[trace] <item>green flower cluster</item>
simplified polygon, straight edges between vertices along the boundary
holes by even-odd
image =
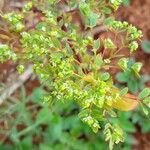
[[[118,30],[120,32],[126,32],[126,37],[125,41],[126,39],[125,43],[130,45],[128,46],[130,50],[131,53],[137,50],[138,46],[137,40],[141,38],[142,36],[142,31],[137,29],[137,28],[132,25],[129,25],[127,22],[123,21],[125,22],[118,21],[114,21],[109,25],[111,26],[109,26],[111,30],[116,30],[114,31]]]
[[[115,10],[117,10],[120,5],[123,1],[121,0],[109,0]]]
[[[22,24],[23,16],[22,14],[17,14],[13,12],[12,13],[8,13],[3,16],[3,17],[7,22],[8,20],[8,22],[10,25],[12,30],[16,32],[21,32],[24,28],[25,27],[23,23]]]
[[[23,56],[27,58],[25,59],[37,59],[37,57],[41,56],[48,53],[49,50],[48,49],[53,46],[51,42],[50,37],[46,36],[40,32],[32,32],[30,33],[24,32],[21,33],[22,37],[21,42],[22,43],[22,47],[25,48],[24,53],[27,54]]]
[[[104,42],[104,47],[108,49],[115,49],[116,47],[114,43],[113,43],[111,39],[107,38],[109,39],[105,39]]]
[[[7,60],[12,59],[14,61],[18,60],[17,59],[17,55],[10,49],[8,45],[2,44],[0,44],[0,62],[2,62],[2,63],[6,61]]]
[[[33,5],[33,3],[32,2],[28,2],[28,3],[24,5],[23,10],[22,10],[24,13],[30,11],[32,9]]]

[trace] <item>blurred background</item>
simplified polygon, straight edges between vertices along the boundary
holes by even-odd
[[[40,86],[38,79],[34,75],[30,74],[29,78],[27,78],[25,83],[9,97],[3,94],[11,85],[11,81],[19,77],[17,76],[16,69],[17,64],[10,61],[0,65],[0,99],[4,96],[8,98],[3,101],[0,100],[0,150],[72,150],[108,150],[108,144],[104,140],[103,134],[100,130],[98,134],[94,134],[88,126],[80,121],[78,117],[78,106],[72,102],[68,102],[65,104],[59,103],[51,109],[46,105],[41,102],[40,97],[44,94],[44,90],[42,86]],[[130,58],[130,64],[134,63],[135,60],[143,63],[143,68],[141,72],[141,78],[136,78],[131,74],[127,72],[121,72],[114,70],[115,78],[115,82],[117,86],[121,86],[128,85],[130,92],[134,94],[138,93],[142,89],[146,86],[150,86],[150,0],[124,0],[123,5],[115,15],[119,20],[131,23],[143,31],[143,39],[137,53]],[[114,147],[115,150],[150,150],[150,116],[145,116],[139,107],[138,109],[131,112],[125,113],[119,112],[117,123],[119,123],[125,132],[126,139],[124,143]],[[26,1],[24,0],[0,0],[0,11],[4,12],[8,12],[12,10],[20,9]],[[6,33],[0,26],[0,42],[5,39],[1,35]],[[0,24],[4,23],[0,20]]]

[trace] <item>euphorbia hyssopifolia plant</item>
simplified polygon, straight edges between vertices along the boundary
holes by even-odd
[[[6,22],[5,27],[1,25],[1,29],[5,34],[0,36],[2,43],[0,46],[0,61],[4,62],[9,59],[16,61],[20,64],[17,68],[20,73],[24,72],[25,64],[33,64],[33,70],[39,77],[41,82],[46,88],[46,93],[42,100],[50,105],[58,101],[66,102],[72,100],[74,100],[80,107],[79,117],[92,128],[95,133],[104,125],[104,133],[111,149],[115,143],[117,144],[124,141],[123,132],[119,126],[119,124],[115,124],[110,118],[117,117],[116,110],[127,111],[134,109],[139,103],[143,106],[145,112],[147,113],[145,106],[150,106],[150,90],[147,88],[140,93],[138,97],[128,94],[128,88],[118,89],[113,85],[113,78],[110,73],[112,68],[118,67],[124,71],[128,70],[128,59],[121,55],[121,50],[128,51],[130,54],[136,51],[138,47],[138,41],[142,35],[141,31],[126,22],[116,21],[113,15],[122,2],[122,0],[56,0],[34,0],[27,3],[20,12],[15,12],[1,13],[1,18]],[[141,63],[134,63],[131,69],[132,69],[137,77],[141,68]],[[80,26],[74,20],[75,15],[78,15],[82,23]],[[96,39],[95,32],[100,29],[99,38]]]

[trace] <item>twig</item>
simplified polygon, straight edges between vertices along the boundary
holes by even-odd
[[[25,72],[18,77],[16,78],[18,79],[14,79],[12,83],[11,82],[11,86],[9,82],[8,84],[10,85],[7,85],[5,89],[2,91],[1,90],[0,101],[0,106],[4,101],[4,100],[11,96],[22,84],[23,86],[23,83],[27,81],[31,76],[33,73],[32,69],[32,65],[28,66]]]

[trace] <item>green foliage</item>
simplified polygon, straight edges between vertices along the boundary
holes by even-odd
[[[109,123],[105,125],[104,133],[106,136],[106,141],[110,140],[109,141],[109,149],[112,150],[113,148],[114,143],[118,144],[119,142],[123,142],[124,140],[123,132],[122,132],[121,128],[116,125],[114,127],[110,124]]]
[[[17,70],[21,75],[24,71],[24,69],[25,69],[23,65],[19,65],[17,68]]]
[[[150,89],[148,88],[144,88],[140,93],[138,97],[139,99],[143,99],[149,96],[150,94]]]
[[[8,45],[2,44],[0,44],[0,62],[2,62],[2,63],[6,61],[6,59],[11,59],[15,61],[16,61],[17,57],[15,53],[10,49]]]
[[[128,92],[128,87],[123,88],[120,92],[121,97],[122,96],[127,94]]]
[[[115,49],[116,47],[112,41],[111,39],[105,39],[104,42],[104,47],[107,49]]]
[[[127,84],[128,87],[130,92],[135,93],[135,94],[142,90],[143,90],[144,86],[145,88],[145,83],[150,80],[149,76],[147,75],[143,75],[139,76],[139,72],[141,67],[141,63],[134,63],[136,62],[132,59],[126,60],[128,59],[121,59],[119,62],[119,64],[120,68],[124,70],[123,72],[119,72],[116,76],[116,78],[119,82],[123,84]]]
[[[28,3],[24,5],[23,10],[23,12],[27,12],[31,10],[33,6],[33,3],[32,2],[28,2]]]
[[[128,59],[125,58],[121,58],[118,62],[119,67],[123,70],[126,71],[128,67]]]
[[[11,24],[11,30],[13,30],[17,32],[21,32],[24,28],[24,26],[22,22],[23,18],[24,17],[20,14],[17,14],[13,12],[12,13],[8,13],[3,16],[3,18]]]
[[[122,0],[109,0],[115,10],[117,10],[120,5],[122,2]]]
[[[24,150],[28,149],[29,150],[52,150],[50,149],[57,150],[61,149],[64,150],[99,150],[99,148],[104,150],[108,150],[107,143],[104,142],[102,134],[95,134],[91,131],[87,125],[80,121],[79,117],[77,115],[79,107],[71,101],[64,104],[60,101],[50,110],[48,105],[42,103],[40,99],[44,94],[45,90],[41,87],[39,87],[34,89],[31,95],[26,96],[24,88],[21,89],[20,94],[20,99],[15,101],[18,102],[1,108],[0,115],[1,119],[5,118],[5,120],[9,126],[9,130],[0,130],[0,135],[4,131],[8,138],[11,142],[11,144],[4,143],[1,139],[0,146],[0,150],[14,150],[18,149]],[[123,113],[119,112],[117,120],[112,120],[113,123],[117,123],[128,133],[135,133],[136,129],[133,124],[130,120],[132,116],[136,120],[141,115],[137,115],[137,117],[131,113]],[[114,150],[120,150],[121,148],[125,150],[131,150],[131,144],[134,139],[131,135],[128,135],[128,141],[124,144],[116,146]],[[116,134],[116,130],[115,131],[111,124],[111,128],[113,128],[113,132],[111,132],[111,136],[116,142],[118,136],[113,136]],[[16,119],[10,118],[8,117],[12,114],[16,114]],[[144,123],[144,126],[142,125],[146,129],[149,124]],[[119,127],[119,130],[117,133],[121,132]],[[118,128],[116,125],[113,127]],[[145,117],[141,117],[142,120]],[[19,125],[20,129],[18,130]]]
[[[131,52],[134,52],[138,47],[138,43],[135,41],[134,41],[130,43],[129,47]]]
[[[123,0],[123,4],[126,6],[130,5],[131,1],[132,0]]]
[[[127,91],[121,92],[115,88],[112,77],[108,72],[112,64],[112,59],[116,58],[117,52],[127,47],[132,54],[138,47],[138,41],[142,36],[141,31],[126,22],[117,21],[112,17],[112,13],[115,12],[122,2],[121,0],[111,0],[107,2],[103,0],[99,1],[83,1],[85,0],[77,1],[72,0],[63,5],[70,9],[63,10],[58,0],[45,0],[41,1],[33,0],[33,3],[29,2],[23,8],[20,13],[13,12],[11,13],[1,14],[2,18],[8,22],[8,28],[18,41],[18,45],[21,49],[20,52],[16,52],[14,45],[6,41],[6,45],[1,45],[1,57],[0,61],[3,62],[8,59],[13,59],[17,57],[18,63],[22,64],[18,68],[18,70],[21,74],[24,70],[24,65],[27,63],[32,63],[34,72],[39,78],[42,85],[47,89],[43,97],[44,102],[53,108],[55,103],[64,102],[64,105],[70,103],[73,99],[80,108],[79,118],[88,124],[94,132],[98,132],[101,126],[102,122],[105,124],[104,133],[109,141],[111,150],[113,145],[123,141],[123,133],[120,127],[109,122],[109,118],[115,117],[114,112],[113,103],[124,100],[124,95]],[[51,117],[50,109],[41,110],[36,122],[28,122],[31,126],[18,134],[14,133],[12,138],[18,143],[18,137],[30,131],[41,124],[41,122],[45,122],[50,119],[45,114],[49,113],[52,122],[57,122],[58,124],[53,126],[51,132],[58,132],[56,139],[58,140],[62,134],[62,130],[58,122],[62,122],[61,116],[54,117],[53,114]],[[117,45],[114,39],[107,38],[103,39],[94,39],[94,37],[91,33],[98,24],[102,24],[102,26],[106,28],[106,32],[111,32],[115,34],[117,38],[122,39],[121,45]],[[119,65],[124,71],[134,75],[135,77],[139,77],[139,72],[142,65],[139,63],[134,63],[131,67],[127,67],[127,59],[123,57],[121,60],[116,59]],[[32,7],[36,8],[42,17],[40,17],[37,24],[33,24],[30,29],[24,20],[27,20],[31,23],[27,16],[31,14],[35,15],[35,11],[32,10]],[[83,33],[72,20],[72,11],[76,11],[77,9],[84,23]],[[104,58],[105,51],[108,51],[108,57]],[[105,50],[101,51],[101,43]],[[129,88],[130,88],[132,84],[128,84]],[[42,148],[47,146],[40,145]]]
[[[145,53],[150,54],[150,41],[143,41],[142,44],[142,48]]]

